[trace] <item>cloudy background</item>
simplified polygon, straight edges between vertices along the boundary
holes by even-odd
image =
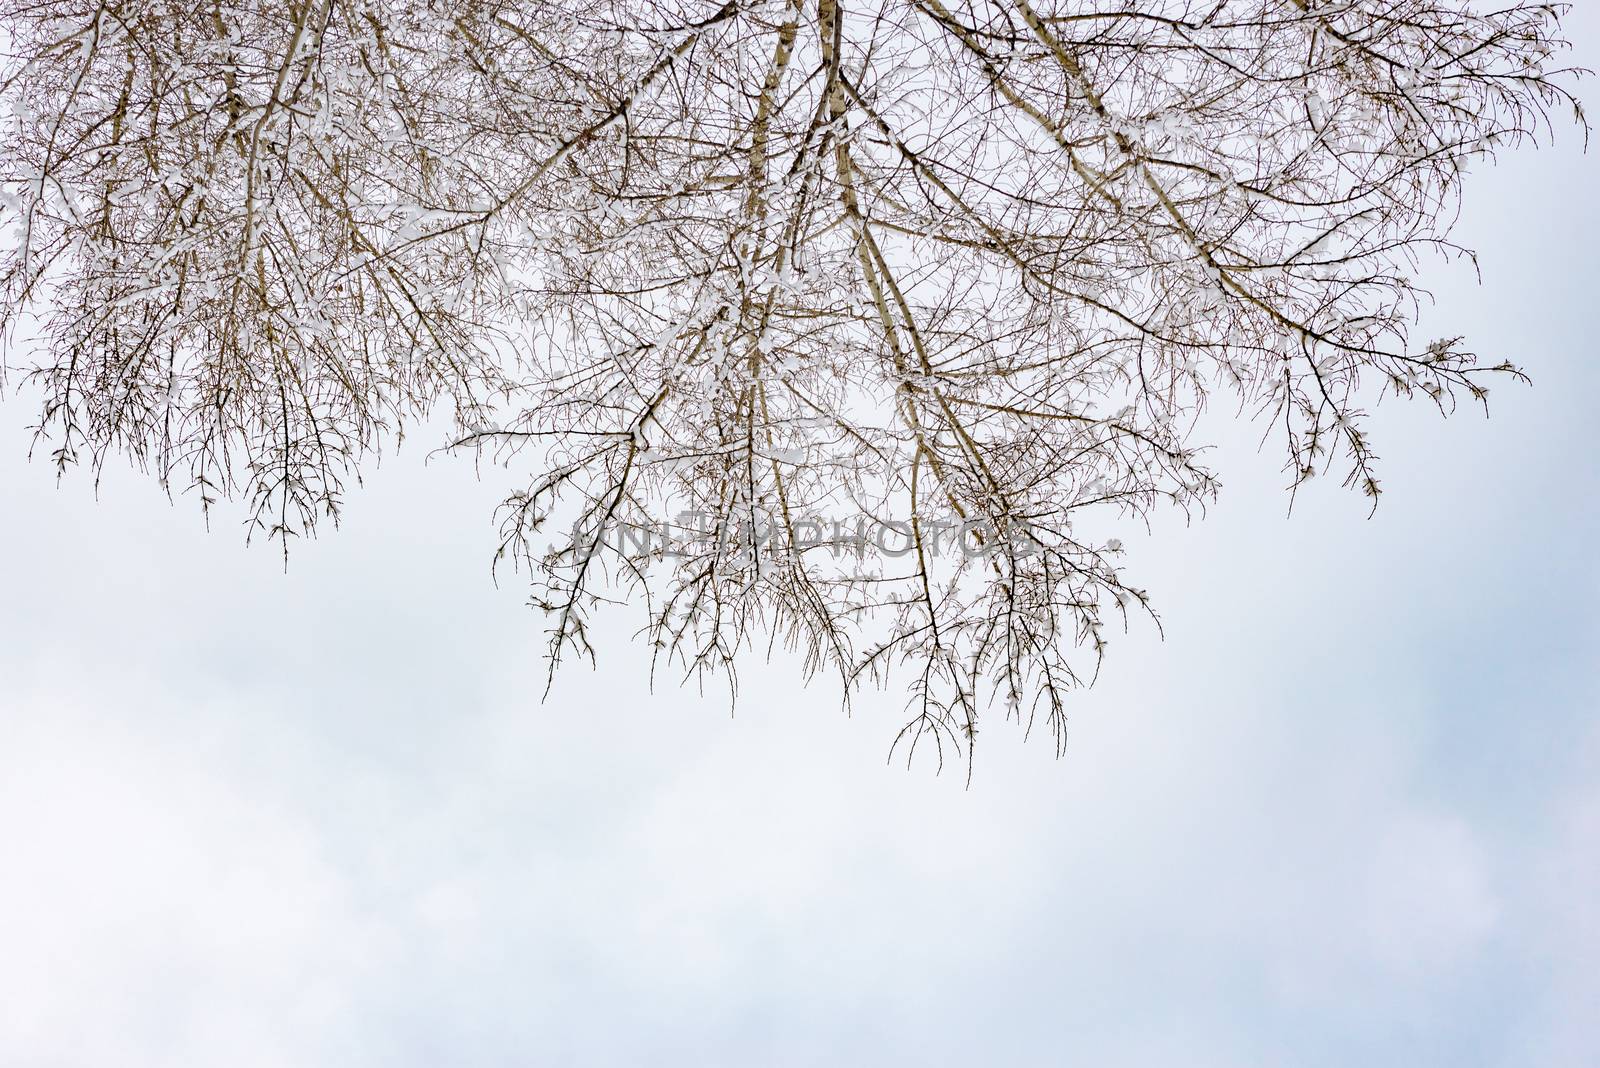
[[[498,482],[409,442],[352,498],[343,529],[299,550],[287,575],[271,547],[245,548],[228,512],[208,532],[186,501],[173,508],[151,482],[112,472],[100,488],[25,461],[27,397],[0,412],[0,1063],[23,1066],[391,1066],[917,1064],[1590,1066],[1600,1062],[1600,499],[1596,161],[1569,132],[1555,150],[1517,155],[1474,176],[1460,237],[1483,254],[1482,283],[1461,263],[1426,268],[1439,300],[1422,333],[1465,333],[1480,352],[1517,359],[1536,383],[1495,389],[1492,419],[1385,403],[1374,420],[1388,494],[1374,519],[1356,495],[1313,483],[1289,517],[1276,455],[1218,412],[1223,499],[1205,520],[1127,538],[1135,580],[1155,593],[1167,640],[1142,625],[1113,643],[1102,684],[1077,699],[1066,758],[996,722],[984,733],[974,780],[884,764],[901,709],[896,694],[868,695],[847,718],[829,685],[801,689],[793,663],[749,661],[737,716],[722,693],[647,689],[644,655],[619,617],[597,672],[572,667],[542,704],[541,623],[515,582],[489,582]],[[1570,22],[1581,62],[1600,67],[1600,13],[1586,8]]]

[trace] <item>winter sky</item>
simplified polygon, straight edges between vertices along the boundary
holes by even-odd
[[[847,718],[831,685],[802,688],[795,663],[749,659],[736,716],[722,692],[647,686],[645,650],[627,643],[633,617],[617,614],[597,672],[574,664],[542,704],[541,624],[513,576],[491,584],[492,511],[505,482],[411,440],[351,497],[343,528],[297,550],[286,576],[272,546],[245,547],[230,511],[205,526],[186,499],[172,507],[152,482],[111,471],[100,488],[25,460],[28,396],[0,405],[0,1064],[24,1066],[383,1066],[956,1064],[1138,1066],[1428,1065],[1575,1068],[1600,1063],[1600,467],[1596,454],[1599,161],[1568,128],[1554,150],[1519,153],[1473,175],[1459,237],[1482,253],[1482,284],[1466,263],[1428,264],[1420,275],[1439,295],[1420,333],[1467,335],[1475,350],[1524,364],[1535,385],[1494,389],[1492,419],[1385,402],[1373,423],[1387,493],[1374,519],[1358,495],[1313,482],[1288,516],[1278,456],[1222,409],[1212,424],[1224,494],[1205,520],[1128,534],[1129,568],[1154,595],[1167,637],[1140,623],[1113,641],[1101,683],[1076,699],[1066,757],[996,721],[983,733],[971,790],[959,772],[885,765],[902,698],[870,691]],[[1569,22],[1581,63],[1600,68],[1600,12],[1583,6]]]

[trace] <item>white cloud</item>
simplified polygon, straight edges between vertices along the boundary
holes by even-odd
[[[352,886],[329,857],[308,815],[231,778],[239,755],[163,734],[166,723],[136,702],[84,706],[64,687],[46,700],[25,698],[8,710],[7,743],[0,755],[0,833],[7,874],[0,887],[0,1046],[20,1063],[155,1065],[214,1062],[225,1051],[230,1065],[294,1065],[318,1058],[320,1042],[349,1008],[349,999],[381,966],[382,947],[352,899]]]

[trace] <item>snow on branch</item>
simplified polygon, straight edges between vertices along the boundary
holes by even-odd
[[[1281,444],[1291,485],[1328,472],[1376,500],[1380,487],[1364,412],[1384,390],[1450,408],[1516,368],[1480,360],[1457,340],[1413,342],[1418,255],[1445,249],[1468,165],[1547,134],[1558,111],[1582,118],[1561,61],[1560,5],[1427,0],[728,0],[412,4],[392,0],[8,2],[0,199],[0,316],[9,370],[39,391],[38,437],[61,467],[127,454],[176,490],[246,501],[253,530],[284,545],[337,516],[362,460],[408,423],[440,410],[456,420],[455,446],[527,463],[530,483],[502,509],[503,559],[528,570],[551,620],[550,663],[589,647],[591,613],[619,590],[641,605],[659,669],[686,677],[728,672],[742,647],[783,639],[850,686],[901,671],[911,698],[902,751],[966,758],[990,709],[1064,739],[1068,693],[1096,673],[1109,625],[1149,606],[1118,565],[1119,543],[1086,534],[1100,514],[1137,521],[1161,504],[1200,508],[1217,488],[1191,432],[1217,393],[1255,413]],[[811,531],[859,521],[904,533],[901,551],[870,568]],[[629,537],[694,514],[692,543]],[[971,552],[939,551],[933,532],[955,529]]]

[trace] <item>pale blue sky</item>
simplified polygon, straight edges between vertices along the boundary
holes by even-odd
[[[1375,423],[1388,493],[1376,517],[1334,485],[1314,485],[1287,518],[1276,457],[1221,418],[1223,498],[1205,521],[1129,538],[1130,566],[1156,597],[1168,639],[1141,628],[1114,643],[1102,684],[1077,700],[1066,758],[997,725],[984,734],[974,783],[883,765],[900,699],[868,698],[846,719],[831,688],[801,689],[790,664],[749,662],[737,717],[720,694],[645,690],[642,657],[620,619],[597,672],[569,670],[541,706],[540,623],[515,583],[489,584],[496,485],[408,446],[353,496],[344,529],[300,550],[287,577],[270,547],[244,549],[226,514],[212,532],[145,481],[112,475],[101,491],[23,461],[25,404],[0,405],[0,555],[0,1063],[30,1066],[406,1066],[872,1064],[1590,1066],[1600,1057],[1600,618],[1600,460],[1596,459],[1597,164],[1568,130],[1555,150],[1520,154],[1474,176],[1460,237],[1482,253],[1483,285],[1462,264],[1426,268],[1439,299],[1422,332],[1467,334],[1478,351],[1517,359],[1536,382],[1496,389],[1491,420],[1384,404]],[[1600,66],[1600,20],[1591,8],[1573,17],[1580,61]]]

